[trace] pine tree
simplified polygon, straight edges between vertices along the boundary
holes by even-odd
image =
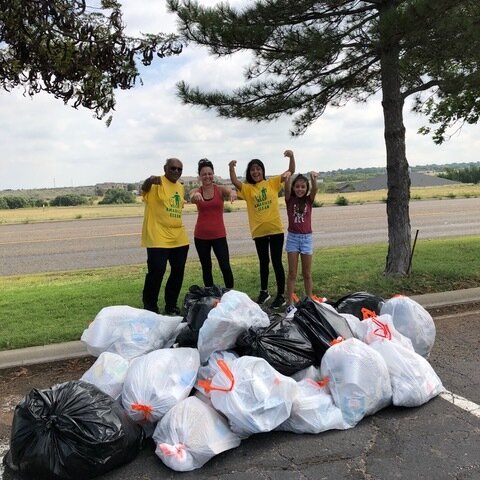
[[[451,118],[439,116],[473,80],[473,76],[478,75],[480,2],[456,0],[257,0],[238,10],[224,3],[208,8],[190,0],[168,0],[169,8],[179,16],[181,33],[188,41],[208,47],[213,55],[224,56],[243,50],[252,51],[254,59],[247,72],[245,86],[230,93],[202,91],[183,82],[179,83],[179,96],[185,102],[216,110],[221,116],[247,119],[254,121],[273,120],[283,114],[294,115],[292,134],[300,135],[323,114],[327,105],[340,106],[351,100],[363,102],[381,90],[384,118],[384,130],[388,184],[387,208],[388,226],[388,252],[384,274],[389,275],[407,275],[410,263],[411,233],[409,214],[410,182],[406,154],[403,112],[405,99],[411,95],[416,96],[416,109],[431,115],[432,121],[444,120],[448,124]],[[431,95],[426,99],[421,96],[422,91]]]
[[[156,34],[143,35],[140,39],[125,35],[120,4],[114,0],[103,0],[88,6],[85,0],[0,0],[0,87],[8,91],[16,87],[23,87],[25,94],[32,96],[43,90],[76,108],[81,106],[92,110],[98,118],[102,118],[114,109],[115,103],[114,89],[128,89],[133,87],[139,75],[136,59],[149,66],[156,54],[160,57],[181,53],[181,45],[174,35]]]

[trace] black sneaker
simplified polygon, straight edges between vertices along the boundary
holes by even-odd
[[[286,301],[284,295],[280,294],[276,296],[276,297],[272,303],[271,306],[271,308],[276,309],[280,308],[286,305]]]
[[[175,307],[165,307],[164,315],[180,316],[181,315],[180,310],[177,306],[173,306]]]
[[[264,305],[271,297],[268,291],[261,290],[258,297],[256,301],[256,303],[260,305]]]

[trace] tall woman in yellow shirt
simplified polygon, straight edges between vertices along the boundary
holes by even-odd
[[[261,289],[256,303],[264,305],[271,297],[268,291],[269,265],[271,260],[277,284],[277,294],[271,305],[272,308],[279,308],[286,304],[285,297],[285,272],[282,261],[282,255],[284,240],[284,229],[281,219],[278,195],[282,187],[282,183],[295,171],[295,161],[293,151],[287,149],[283,155],[289,159],[289,168],[281,175],[273,176],[266,180],[264,163],[258,159],[252,159],[247,166],[245,183],[238,180],[235,170],[237,162],[234,160],[229,163],[230,179],[239,192],[239,198],[246,200],[250,231],[256,247],[260,270],[260,285]]]

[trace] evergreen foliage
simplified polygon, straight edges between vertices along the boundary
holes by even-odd
[[[102,118],[114,109],[115,104],[114,89],[128,89],[133,87],[139,75],[136,58],[146,65],[151,63],[155,54],[162,57],[180,53],[182,47],[173,35],[157,34],[142,35],[140,39],[125,35],[120,3],[115,0],[90,1],[89,5],[86,0],[0,0],[0,88],[9,91],[18,86],[23,87],[25,94],[32,96],[42,90],[77,108],[81,106],[93,111],[97,118]]]
[[[446,168],[444,173],[437,174],[439,177],[448,179],[450,180],[459,181],[463,183],[471,183],[476,184],[480,182],[480,167],[471,166],[463,169],[458,169]]]

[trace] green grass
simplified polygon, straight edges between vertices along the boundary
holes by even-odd
[[[103,307],[113,305],[128,305],[141,308],[141,297],[146,265],[120,267],[23,276],[0,277],[0,332],[0,350],[48,344],[79,339],[83,331]],[[472,237],[426,240],[417,243],[410,276],[405,278],[388,278],[383,275],[387,250],[386,244],[322,249],[315,252],[312,269],[315,293],[333,300],[353,291],[367,291],[387,298],[397,293],[412,295],[475,287],[480,284],[480,237]],[[245,292],[253,298],[257,295],[259,288],[258,261],[255,255],[232,258],[232,265],[237,289]],[[181,301],[184,297],[191,284],[202,284],[198,261],[188,261]],[[300,274],[297,283],[297,293],[301,296],[304,291]],[[270,277],[270,290],[275,291],[273,272]],[[217,269],[214,278],[220,283],[221,277]]]

